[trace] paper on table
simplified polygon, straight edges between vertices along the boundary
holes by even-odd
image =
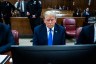
[[[10,57],[11,56],[5,55],[0,55],[0,64],[4,64]]]

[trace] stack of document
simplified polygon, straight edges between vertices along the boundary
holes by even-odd
[[[10,58],[10,56],[6,55],[0,55],[0,64],[5,64]]]

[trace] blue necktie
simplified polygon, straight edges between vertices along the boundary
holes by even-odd
[[[48,43],[49,46],[53,45],[52,44],[52,29],[50,29],[49,32]]]

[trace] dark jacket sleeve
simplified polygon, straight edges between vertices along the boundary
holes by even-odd
[[[42,4],[38,1],[36,1],[36,5],[35,3],[34,5],[33,2],[29,1],[26,6],[26,11],[30,13],[29,17],[30,15],[30,18],[33,14],[34,16],[35,14],[36,18],[41,16],[42,8]],[[33,4],[32,7],[31,4]]]
[[[34,30],[33,41],[33,45],[38,45],[38,32],[39,28],[37,26]]]
[[[38,0],[37,3],[37,7],[38,9],[36,15],[35,13],[36,17],[40,17],[41,15],[42,9],[42,5]]]
[[[5,28],[6,33],[3,34],[6,34],[6,37],[2,38],[6,41],[1,42],[4,43],[1,47],[0,45],[0,54],[4,53],[8,51],[10,51],[11,47],[11,45],[15,45],[16,44],[14,38],[10,29],[10,27],[6,26],[6,30]]]

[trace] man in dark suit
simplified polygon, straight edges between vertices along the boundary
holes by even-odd
[[[73,17],[81,17],[81,14],[80,9],[77,8],[74,12],[73,15]]]
[[[82,15],[84,17],[89,17],[91,14],[89,10],[89,8],[86,8]]]
[[[89,8],[86,8],[86,11],[85,9],[82,15],[82,17],[85,17],[85,21],[83,26],[89,25],[88,24],[88,19],[91,15],[90,10],[89,12]]]
[[[34,29],[34,36],[33,36],[33,45],[50,45],[49,43],[49,40],[50,38],[49,38],[50,31],[51,31],[52,35],[51,35],[52,40],[51,40],[51,45],[64,45],[65,44],[65,28],[61,26],[56,24],[56,16],[55,13],[51,11],[46,11],[44,15],[44,24],[38,26]],[[51,30],[50,29],[51,29]]]
[[[0,23],[0,54],[4,53],[10,50],[12,44],[13,46],[15,43],[15,41],[9,26],[4,24]]]
[[[14,13],[15,8],[14,5],[13,5],[9,2],[7,0],[3,0],[3,2],[1,2],[1,8],[3,16],[3,17],[5,24],[10,25],[11,27],[10,16],[11,18],[13,11]]]
[[[16,10],[19,11],[21,17],[25,17],[26,15],[26,4],[25,0],[17,0],[17,1],[14,6],[15,6]]]
[[[41,1],[37,0],[30,0],[27,4],[26,6],[27,14],[28,17],[30,22],[32,32],[34,32],[34,27],[35,27],[40,24],[40,18],[42,10],[42,8]]]
[[[81,32],[80,33],[79,37],[78,37],[76,45],[77,44],[94,44],[96,41],[96,23],[94,24],[83,27]]]

